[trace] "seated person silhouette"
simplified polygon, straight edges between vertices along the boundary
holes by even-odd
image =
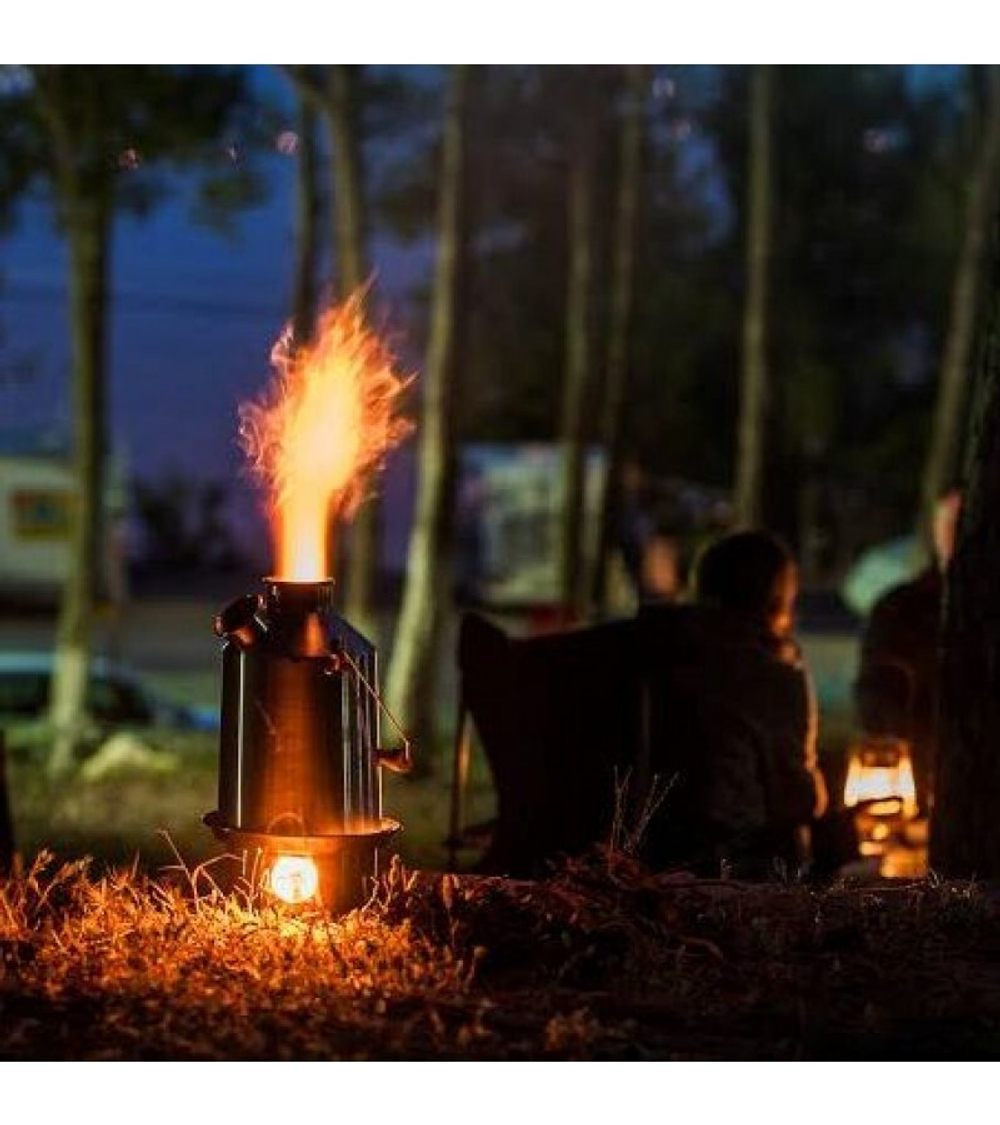
[[[678,866],[717,876],[725,863],[738,877],[763,878],[775,875],[776,860],[792,866],[806,862],[808,826],[826,808],[826,788],[816,764],[816,710],[807,674],[792,632],[798,573],[789,551],[768,532],[750,531],[727,536],[707,547],[695,565],[695,605],[650,604],[637,617],[538,637],[513,638],[477,612],[463,615],[458,651],[463,714],[471,716],[490,765],[497,798],[497,818],[491,842],[477,870],[525,877],[544,874],[553,860],[617,838],[635,838],[638,856],[656,869]],[[656,785],[671,787],[654,810]],[[632,830],[651,811],[643,833]],[[633,824],[615,824],[625,814]]]
[[[809,825],[826,810],[827,790],[816,757],[817,711],[809,678],[793,629],[799,576],[793,556],[780,540],[762,529],[731,533],[709,544],[694,562],[694,604],[680,606],[652,605],[640,610],[639,619],[646,701],[644,749],[638,772],[671,786],[650,820],[642,856],[654,868],[682,866],[707,875],[719,875],[724,867],[739,878],[765,878],[809,863]]]

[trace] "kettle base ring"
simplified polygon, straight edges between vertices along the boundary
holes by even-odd
[[[379,852],[401,829],[400,822],[382,816],[378,828],[357,832],[315,835],[289,835],[249,831],[227,825],[217,810],[204,815],[203,821],[218,839],[245,856],[255,855],[258,861],[254,866],[261,878],[276,858],[289,855],[303,855],[313,858],[319,874],[319,888],[314,905],[339,914],[363,905],[370,897],[372,884],[379,871]]]

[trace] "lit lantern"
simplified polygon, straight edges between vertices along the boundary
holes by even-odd
[[[854,808],[860,851],[863,856],[882,856],[893,842],[898,839],[906,823],[917,817],[916,791],[909,744],[904,740],[889,736],[868,736],[851,750],[844,792],[844,803],[847,808]]]

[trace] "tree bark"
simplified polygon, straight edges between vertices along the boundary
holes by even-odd
[[[948,332],[941,366],[929,451],[924,468],[920,494],[917,533],[931,547],[931,532],[936,502],[944,492],[956,467],[959,437],[966,400],[977,307],[989,237],[989,228],[1000,183],[1000,67],[990,65],[988,69],[988,104],[977,158],[968,183],[964,235],[953,281]]]
[[[571,146],[568,185],[567,231],[569,260],[566,305],[566,362],[560,424],[562,499],[558,544],[558,575],[561,609],[572,618],[578,616],[586,600],[583,559],[586,409],[591,369],[591,311],[593,276],[593,250],[595,157],[593,134],[586,122],[577,127]]]
[[[325,118],[332,158],[334,261],[340,299],[344,299],[369,281],[362,125],[363,93],[363,69],[358,66],[336,65],[326,68]],[[345,591],[345,611],[354,626],[377,642],[380,635],[375,603],[380,550],[380,502],[373,494],[359,509],[346,535],[347,551],[341,554]]]
[[[607,567],[614,544],[614,530],[620,481],[623,415],[629,380],[629,342],[634,301],[636,236],[641,190],[641,162],[644,133],[644,114],[650,67],[641,65],[626,67],[625,98],[619,136],[619,166],[611,272],[611,306],[603,401],[600,417],[606,462],[599,505],[598,549],[594,559],[592,583],[588,583],[596,612],[602,616],[606,609]]]
[[[1000,741],[1000,207],[994,198],[993,247],[985,308],[983,345],[975,368],[964,499],[955,551],[946,576],[941,669],[941,733],[935,771],[935,801],[931,818],[930,867],[940,875],[1000,879],[1000,753],[996,752]]]
[[[467,66],[452,67],[445,114],[438,212],[438,235],[426,372],[423,381],[418,463],[418,489],[414,524],[409,544],[405,588],[392,654],[387,693],[392,709],[419,746],[429,744],[436,725],[433,672],[437,662],[437,641],[444,611],[450,597],[448,548],[455,474],[455,408],[458,378],[456,349],[466,229],[466,139],[469,75]]]
[[[86,697],[89,677],[95,604],[101,570],[105,460],[107,298],[112,206],[105,167],[92,151],[94,138],[101,135],[101,104],[95,94],[71,106],[72,90],[63,88],[57,68],[35,71],[35,88],[39,109],[49,135],[53,157],[54,187],[60,221],[69,244],[69,310],[71,357],[71,391],[75,488],[70,508],[68,570],[63,586],[54,647],[54,666],[49,699],[49,714],[53,741],[46,769],[55,777],[72,771],[86,723]]]
[[[318,300],[319,218],[321,201],[318,183],[318,163],[316,145],[316,113],[305,97],[300,97],[298,163],[296,186],[296,222],[293,303],[293,322],[296,341],[300,345],[308,342],[313,332]]]
[[[332,167],[334,251],[335,271],[341,298],[345,298],[368,280],[367,225],[364,190],[364,169],[362,128],[363,74],[361,67],[338,65],[327,68],[326,83],[326,121],[333,163]]]
[[[747,526],[759,525],[763,516],[763,465],[768,393],[768,372],[766,359],[767,327],[768,269],[770,254],[771,198],[771,75],[769,66],[755,66],[750,77],[750,136],[747,241],[747,276],[743,328],[743,353],[734,498],[734,513],[737,524]]]
[[[54,740],[48,769],[56,776],[71,771],[85,720],[85,707],[95,603],[100,575],[100,546],[102,538],[105,450],[105,384],[108,256],[110,221],[102,200],[89,201],[76,194],[67,201],[70,270],[70,305],[74,455],[76,487],[70,522],[70,565],[63,590],[55,642],[55,664],[49,705]]]

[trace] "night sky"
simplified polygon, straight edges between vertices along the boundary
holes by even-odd
[[[124,215],[118,219],[112,262],[114,299],[111,308],[109,437],[130,476],[155,480],[173,472],[232,481],[234,523],[253,521],[258,497],[243,474],[244,458],[236,443],[238,403],[259,393],[270,374],[269,351],[288,315],[292,281],[295,159],[277,150],[262,160],[270,190],[263,205],[240,215],[230,236],[194,224],[183,189],[143,220]],[[65,439],[69,422],[69,344],[66,323],[66,252],[47,209],[38,202],[21,208],[17,228],[0,241],[0,442],[39,436]],[[404,349],[409,334],[407,292],[426,267],[426,253],[376,240],[373,246],[377,291],[372,304],[377,323],[387,325]],[[254,68],[256,82],[271,95],[290,103],[286,82],[273,67]],[[398,479],[409,458],[405,453],[383,484],[397,504],[407,485]],[[408,370],[421,360],[411,352],[404,357]]]
[[[168,199],[143,221],[125,215],[118,219],[112,264],[114,298],[111,309],[109,437],[130,476],[155,480],[175,471],[230,481],[233,521],[255,541],[262,533],[255,514],[260,501],[243,472],[244,458],[236,443],[238,403],[259,393],[269,375],[269,351],[289,313],[293,256],[295,157],[283,154],[276,145],[262,160],[270,189],[262,206],[239,215],[229,236],[195,225],[183,194]],[[35,203],[21,207],[17,227],[0,241],[0,445],[29,431],[66,437],[69,419],[65,249],[46,207]],[[390,328],[407,370],[419,372],[422,356],[406,342],[416,337],[407,294],[429,269],[428,252],[376,239],[371,250],[376,272],[375,319]],[[406,531],[398,512],[405,510],[412,487],[412,442],[392,457],[382,488],[396,514],[390,521],[388,549],[392,559],[401,560]],[[293,101],[288,84],[275,66],[251,67],[260,91],[288,106],[287,126],[294,125]]]

